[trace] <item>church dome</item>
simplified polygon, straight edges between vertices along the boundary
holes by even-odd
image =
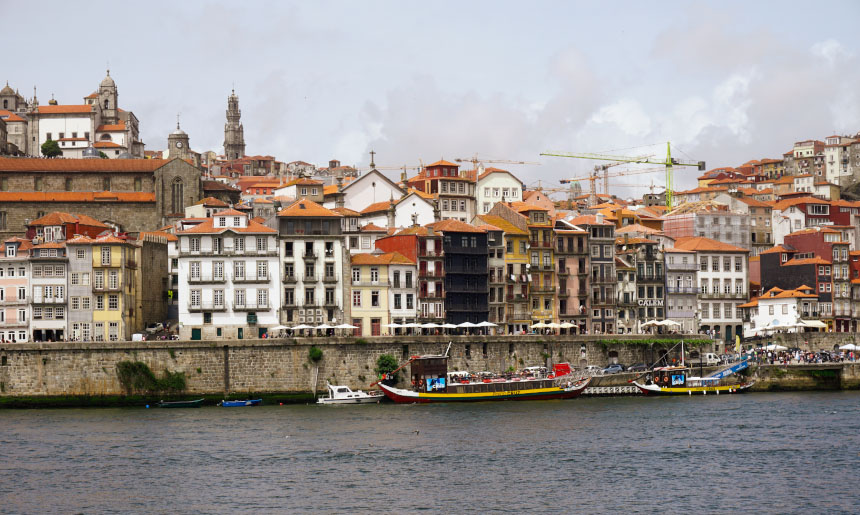
[[[109,69],[106,76],[102,81],[101,80],[100,87],[114,87],[116,86],[114,80],[110,77],[109,73]]]
[[[83,150],[82,154],[82,158],[100,158],[99,152],[93,147],[91,146]]]
[[[130,153],[126,151],[121,152],[116,158],[117,159],[132,159],[132,157]]]
[[[1,90],[0,91],[0,95],[15,95],[15,91],[9,86],[7,81],[5,87]]]
[[[176,136],[187,136],[187,133],[177,126],[177,129],[171,133],[171,135]]]

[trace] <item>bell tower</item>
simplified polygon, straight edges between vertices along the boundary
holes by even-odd
[[[226,114],[227,121],[225,125],[224,154],[227,159],[238,159],[245,156],[245,145],[243,127],[240,120],[241,114],[238,97],[234,89],[228,99],[228,104]]]
[[[189,137],[187,133],[181,129],[179,121],[177,116],[177,125],[176,130],[171,133],[168,137],[168,155],[171,159],[177,157],[181,159],[186,159],[190,158],[191,151],[189,147]]]
[[[116,124],[118,120],[118,105],[117,107],[118,95],[117,88],[114,80],[110,77],[108,68],[106,77],[101,82],[99,86],[98,95],[99,111],[101,114],[101,124]]]

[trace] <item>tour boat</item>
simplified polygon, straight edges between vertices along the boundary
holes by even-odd
[[[328,392],[328,396],[320,397],[317,401],[318,404],[325,404],[329,405],[342,404],[356,404],[377,403],[384,399],[385,394],[379,391],[364,392],[360,390],[356,391],[352,391],[348,386],[343,386],[327,384]]]
[[[572,374],[569,365],[565,363],[556,365],[552,374],[537,376],[524,374],[505,377],[487,377],[485,373],[477,376],[465,376],[460,373],[447,374],[447,353],[443,356],[415,356],[397,370],[410,365],[411,389],[398,388],[379,382],[384,394],[397,403],[428,403],[506,400],[537,400],[574,398],[580,395],[588,385],[591,378],[575,378]]]
[[[224,407],[236,407],[257,406],[261,405],[263,399],[248,399],[246,400],[223,400],[219,402],[219,406]]]
[[[689,367],[681,366],[673,366],[671,367],[658,367],[638,378],[632,382],[641,392],[647,395],[686,395],[701,394],[742,393],[747,391],[755,382],[744,382],[719,376],[701,377],[689,376],[691,371]]]

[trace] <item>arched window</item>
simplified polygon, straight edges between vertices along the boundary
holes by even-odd
[[[4,109],[8,109],[8,99],[4,99],[3,102],[3,107]]]
[[[100,140],[105,141],[111,141],[112,139],[110,134],[103,134],[100,136]]]
[[[172,186],[171,205],[171,214],[184,214],[184,200],[183,202],[184,186],[181,177],[176,177],[173,182]]]
[[[104,109],[109,109],[109,99],[105,99],[104,102]]]

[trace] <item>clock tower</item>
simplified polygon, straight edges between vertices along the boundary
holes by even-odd
[[[177,120],[177,128],[168,137],[168,153],[169,158],[177,157],[181,159],[191,159],[191,151],[189,145],[189,137],[187,133],[181,130],[179,122]]]

